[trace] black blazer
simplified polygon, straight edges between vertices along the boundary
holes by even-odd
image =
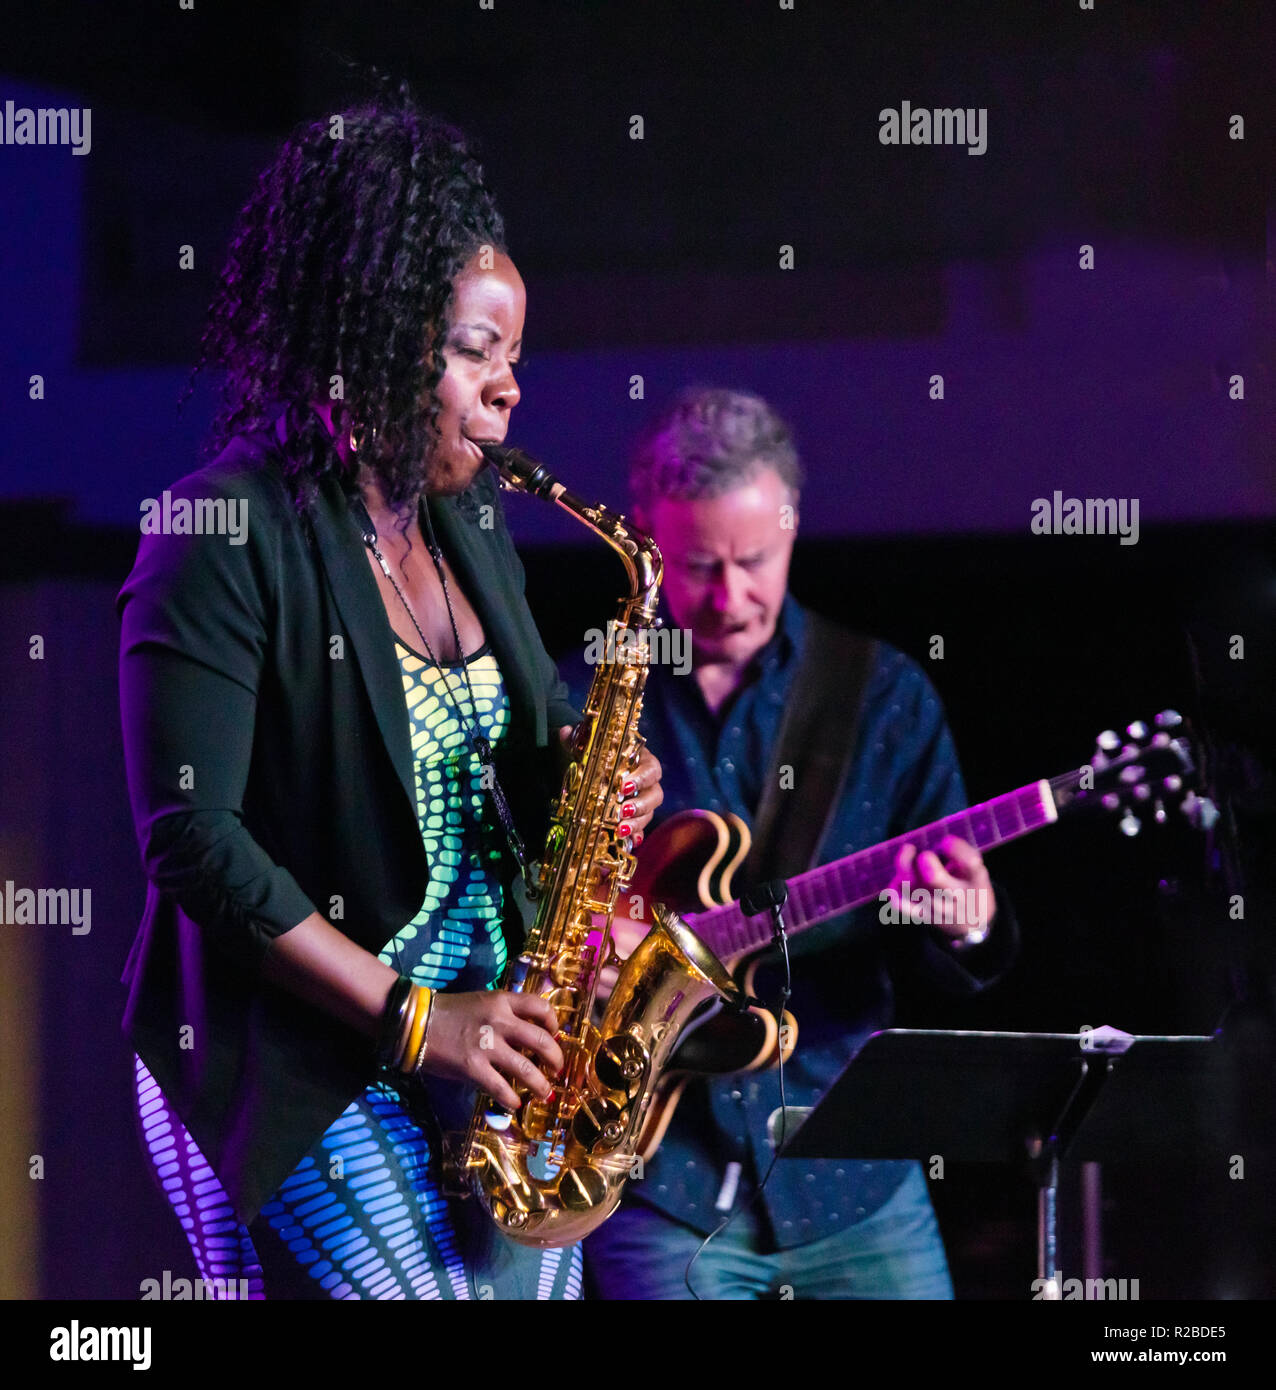
[[[414,916],[424,897],[429,872],[417,821],[408,718],[392,633],[359,531],[338,481],[328,478],[305,517],[298,515],[285,484],[275,435],[241,435],[213,462],[170,487],[171,499],[224,499],[247,507],[243,544],[224,534],[146,534],[116,604],[122,623],[120,686],[125,755],[135,827],[149,885],[143,918],[126,965],[124,1032],[172,1102],[228,1193],[238,1219],[248,1223],[320,1135],[375,1075],[370,1042],[260,977],[261,964],[272,940],[317,910],[353,940],[376,953]],[[502,516],[495,478],[487,469],[464,497],[429,500],[436,535],[480,617],[506,683],[512,715],[496,764],[531,855],[539,854],[556,777],[551,730],[579,719],[525,605],[522,569]],[[522,883],[508,884],[506,934],[517,947]]]

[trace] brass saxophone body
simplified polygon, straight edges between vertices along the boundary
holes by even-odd
[[[553,501],[607,542],[625,563],[630,588],[608,633],[607,657],[594,674],[551,823],[537,881],[536,916],[521,953],[506,969],[500,988],[539,995],[554,1006],[558,1019],[557,1041],[566,1059],[565,1071],[548,1102],[513,1081],[523,1104],[511,1115],[481,1094],[458,1154],[461,1176],[502,1232],[516,1242],[545,1248],[570,1244],[590,1233],[617,1208],[626,1180],[640,1171],[642,1139],[658,1081],[684,1026],[700,1004],[716,994],[732,1000],[739,991],[727,970],[673,912],[654,904],[652,929],[625,963],[600,1019],[594,1017],[599,974],[612,958],[611,931],[615,905],[635,870],[631,844],[617,834],[621,785],[640,757],[638,725],[650,653],[645,634],[654,622],[663,561],[653,541],[604,508],[585,504],[521,451],[483,446],[507,487]]]

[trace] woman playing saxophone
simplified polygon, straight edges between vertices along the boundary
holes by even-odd
[[[121,704],[130,794],[149,892],[127,971],[126,1034],[134,1053],[142,1144],[207,1281],[265,1298],[578,1297],[580,1250],[528,1250],[502,1237],[475,1202],[454,1202],[442,1191],[440,1137],[453,1116],[409,1113],[396,1085],[419,1073],[469,1099],[480,1090],[514,1111],[521,1104],[512,1082],[543,1101],[566,1060],[553,1035],[557,1015],[542,998],[493,988],[520,943],[521,835],[536,844],[576,715],[525,606],[521,572],[481,448],[502,442],[515,404],[526,297],[489,190],[463,137],[423,113],[402,89],[342,113],[340,139],[327,117],[292,134],[242,211],[206,335],[205,354],[227,370],[209,463],[171,486],[174,497],[242,505],[247,536],[145,534],[121,596]],[[622,784],[621,822],[636,842],[661,799],[658,762],[646,751]]]

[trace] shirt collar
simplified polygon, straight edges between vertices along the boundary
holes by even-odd
[[[755,658],[757,669],[768,674],[787,665],[794,657],[801,644],[805,627],[805,616],[800,606],[790,593],[786,592],[772,637]]]
[[[773,635],[754,657],[748,669],[748,674],[739,693],[784,673],[796,658],[805,633],[806,619],[804,611],[791,594],[785,593]],[[673,683],[677,698],[689,700],[703,708],[703,698],[694,680],[689,676]]]

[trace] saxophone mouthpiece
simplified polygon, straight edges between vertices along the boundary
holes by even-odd
[[[497,471],[503,482],[513,490],[525,492],[548,501],[557,501],[560,497],[569,495],[566,490],[543,465],[520,449],[491,444],[481,444],[480,449],[485,458]]]
[[[481,443],[479,447],[482,454],[489,464],[500,473],[506,455],[509,451],[504,446],[492,443]]]
[[[536,493],[540,480],[537,475],[548,480],[549,475],[541,465],[520,450],[495,444],[484,444],[479,447],[483,455],[507,485],[518,490]]]

